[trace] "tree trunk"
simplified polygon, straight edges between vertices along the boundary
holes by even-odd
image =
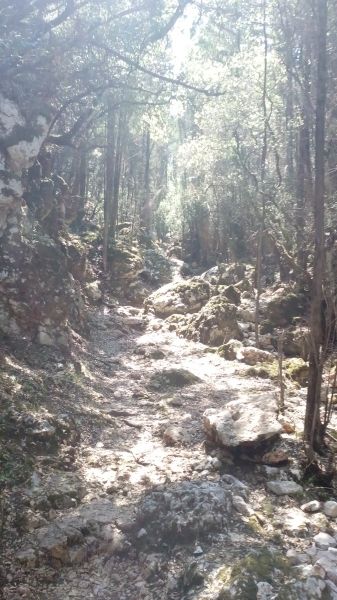
[[[323,295],[324,251],[324,204],[325,186],[324,182],[325,166],[325,128],[327,73],[327,0],[317,0],[318,35],[317,44],[317,92],[315,138],[315,175],[314,198],[314,228],[315,242],[310,326],[311,332],[311,345],[309,359],[309,378],[305,419],[304,436],[310,457],[314,450],[319,448],[322,443],[322,429],[320,416],[322,370],[323,366],[322,355],[322,320],[321,316]]]
[[[261,285],[261,280],[263,261],[263,241],[265,225],[266,198],[263,187],[265,176],[268,145],[268,127],[267,104],[267,87],[268,65],[268,43],[267,36],[266,13],[266,0],[264,0],[263,9],[263,32],[264,54],[264,72],[262,98],[262,104],[264,124],[263,139],[261,159],[261,172],[260,177],[262,200],[262,207],[259,234],[258,235],[258,241],[256,265],[256,285],[255,322],[255,339],[256,347],[259,347],[259,317],[260,307]]]
[[[144,231],[146,235],[150,236],[152,227],[152,204],[150,194],[150,165],[151,143],[150,130],[148,126],[145,133],[144,155],[144,180],[143,197],[143,201],[141,217],[141,224]]]
[[[105,171],[104,207],[104,220],[103,243],[103,268],[106,273],[108,266],[108,251],[110,235],[110,226],[112,209],[115,161],[115,111],[110,98],[108,101],[108,106],[106,130],[106,144]]]
[[[125,115],[121,108],[120,111],[118,125],[118,132],[116,146],[116,151],[114,175],[113,184],[113,200],[110,224],[111,230],[111,239],[115,241],[116,235],[116,230],[118,219],[119,202],[121,173],[124,149],[125,123]]]
[[[297,155],[296,163],[297,167],[296,196],[296,211],[295,216],[296,238],[296,247],[297,261],[301,268],[305,271],[306,261],[306,256],[304,240],[305,240],[305,196],[305,164],[304,160],[305,154],[305,131],[304,126],[302,123],[298,132]]]

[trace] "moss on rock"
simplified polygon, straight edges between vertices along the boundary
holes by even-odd
[[[276,577],[280,583],[289,577],[291,573],[291,568],[286,558],[282,555],[267,548],[263,548],[250,553],[232,566],[224,566],[218,571],[217,579],[223,583],[224,587],[221,591],[217,600],[230,600],[234,598],[240,598],[240,600],[251,600],[255,598],[258,590],[257,585],[260,581],[267,582],[274,586]]]

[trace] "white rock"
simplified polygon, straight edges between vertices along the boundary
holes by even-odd
[[[330,561],[326,558],[320,558],[315,562],[315,567],[319,567],[323,569],[328,579],[332,580],[336,585],[337,583],[337,573],[336,564]]]
[[[291,535],[300,535],[307,532],[309,520],[307,516],[300,510],[295,507],[292,507],[283,515],[282,524],[284,531]]]
[[[226,406],[223,410],[213,409],[206,410],[203,416],[203,424],[206,434],[213,440],[222,446],[234,448],[241,445],[252,444],[258,444],[263,441],[275,437],[282,432],[282,428],[276,419],[276,411],[274,411],[274,404],[270,394],[263,392],[259,396],[250,398],[250,404],[247,403],[247,397],[230,402]]]
[[[315,563],[315,565],[306,564],[302,564],[295,567],[294,568],[295,571],[299,574],[301,578],[313,578],[318,577],[324,580],[326,573],[324,569],[321,565]]]
[[[232,499],[233,506],[238,513],[248,516],[252,516],[254,514],[254,510],[249,506],[241,496],[233,496]]]
[[[333,547],[337,546],[337,543],[335,539],[330,535],[324,532],[321,532],[314,536],[314,540],[317,547],[324,549],[328,549],[329,547]]]
[[[145,528],[141,528],[138,532],[137,534],[137,538],[140,539],[145,538],[143,537],[147,536],[147,530]]]
[[[324,514],[329,517],[336,518],[337,516],[337,502],[335,501],[328,501],[324,503],[323,510]]]
[[[315,500],[314,500],[301,505],[301,510],[308,513],[313,513],[317,512],[321,510],[321,504],[319,501]]]
[[[268,481],[266,485],[268,490],[272,492],[278,496],[287,495],[295,495],[301,493],[304,489],[294,481],[273,480],[275,481]]]
[[[267,582],[260,582],[256,584],[258,589],[256,597],[257,600],[272,600],[273,597],[274,599],[274,591],[272,586]]]
[[[286,556],[286,557],[290,563],[291,564],[295,566],[296,565],[308,563],[310,560],[310,556],[309,558],[308,554],[301,553],[292,548],[287,551]]]

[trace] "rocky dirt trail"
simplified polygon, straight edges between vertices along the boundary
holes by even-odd
[[[47,600],[95,598],[102,600],[181,600],[190,598],[201,600],[296,598],[337,598],[337,504],[331,501],[330,508],[318,501],[314,491],[304,492],[301,482],[299,443],[296,422],[303,412],[304,398],[299,389],[288,393],[286,417],[276,421],[278,388],[271,380],[249,377],[249,366],[236,360],[229,362],[200,343],[178,337],[163,320],[138,308],[116,304],[104,305],[91,313],[91,341],[78,343],[77,356],[70,374],[66,362],[56,364],[51,376],[62,384],[71,376],[71,393],[60,395],[57,407],[50,397],[50,412],[34,424],[35,438],[44,442],[39,464],[27,482],[12,491],[12,525],[5,535],[3,599],[12,600],[21,598]],[[48,443],[60,428],[65,433],[57,452],[48,452]],[[254,444],[240,446],[237,437],[256,442],[258,430],[265,443],[258,453]],[[227,406],[231,406],[229,430],[221,419]],[[311,499],[317,501],[304,509],[299,506]]]

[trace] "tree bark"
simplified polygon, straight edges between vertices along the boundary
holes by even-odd
[[[106,273],[108,267],[108,253],[111,225],[111,218],[113,197],[114,181],[115,159],[115,112],[111,98],[108,101],[108,108],[106,130],[106,138],[107,144],[105,162],[105,178],[104,201],[104,220],[103,243],[103,268]]]
[[[325,171],[325,131],[327,75],[327,0],[316,0],[317,12],[317,92],[315,134],[315,175],[314,198],[314,229],[315,241],[310,325],[311,333],[311,346],[309,358],[309,378],[305,419],[304,436],[310,457],[314,450],[319,448],[322,443],[322,429],[320,417],[322,371],[323,366],[322,355],[322,320],[321,316],[323,295],[323,276],[325,263],[324,252],[324,208],[325,185],[324,181]]]
[[[264,71],[262,97],[262,104],[264,124],[261,160],[261,168],[260,177],[262,200],[262,205],[260,227],[258,237],[258,241],[256,265],[256,285],[255,322],[255,339],[256,347],[259,348],[259,317],[260,307],[261,285],[261,281],[263,261],[263,241],[265,225],[266,207],[266,197],[263,188],[265,177],[267,153],[268,149],[268,127],[267,104],[267,88],[268,66],[268,44],[266,18],[266,0],[264,0],[263,7],[263,33],[264,55]]]
[[[144,135],[145,139],[144,148],[144,180],[143,197],[143,201],[141,219],[141,224],[143,229],[145,233],[149,236],[151,235],[152,223],[152,204],[150,194],[150,166],[151,144],[151,139],[150,130],[148,126]]]

